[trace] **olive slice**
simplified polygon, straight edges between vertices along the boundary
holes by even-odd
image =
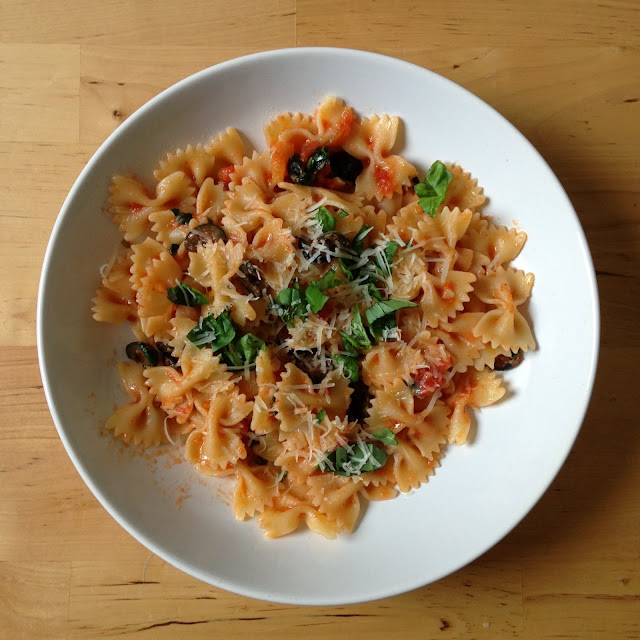
[[[261,297],[264,289],[260,273],[254,264],[249,261],[245,261],[240,265],[239,270],[244,276],[242,279],[242,283],[246,290],[254,296]]]
[[[302,237],[298,238],[299,247],[303,256],[308,260],[315,256],[314,263],[324,263],[328,262],[340,251],[347,251],[350,247],[350,243],[348,239],[340,233],[334,232],[329,232],[321,236],[312,242]]]
[[[363,170],[363,163],[357,158],[344,151],[339,151],[331,155],[330,162],[331,170],[336,177],[340,178],[346,182],[355,183],[357,178]]]
[[[509,355],[499,355],[495,358],[494,365],[494,369],[498,371],[503,371],[510,370],[519,366],[522,362],[524,358],[524,354],[522,350],[518,350],[518,351]]]
[[[158,362],[158,353],[155,347],[145,342],[132,342],[127,345],[125,350],[128,358],[136,362],[146,365],[153,366],[157,366]]]
[[[222,228],[212,223],[206,223],[191,230],[187,236],[184,242],[185,249],[190,252],[196,251],[198,245],[219,240],[226,242],[227,238],[226,234]]]

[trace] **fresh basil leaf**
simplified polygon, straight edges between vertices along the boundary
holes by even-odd
[[[321,409],[316,415],[316,422],[321,423],[324,421],[327,415],[325,409]]]
[[[374,444],[359,441],[348,447],[338,447],[335,451],[325,454],[324,458],[318,466],[321,471],[330,471],[335,475],[347,477],[357,475],[366,472],[374,471],[383,467],[388,458],[388,454]]]
[[[339,262],[344,274],[349,282],[355,279],[355,275],[353,272],[353,268],[356,263],[353,259],[345,258],[340,257]]]
[[[380,441],[387,445],[397,445],[398,443],[394,433],[389,428],[385,428],[372,433],[374,434],[369,434],[369,437],[375,440]]]
[[[338,214],[338,218],[341,219],[347,217],[348,217],[349,214],[343,209],[342,208]]]
[[[419,205],[429,216],[435,217],[439,207],[444,202],[448,185],[452,178],[452,174],[447,169],[445,165],[440,161],[436,161],[431,165],[423,182],[414,186],[415,192],[419,199]]]
[[[210,345],[213,351],[217,351],[232,342],[236,334],[236,330],[235,325],[229,314],[227,309],[216,317],[212,314],[200,319],[199,324],[186,335],[189,341],[199,348]]]
[[[320,227],[323,232],[329,232],[334,230],[336,225],[336,220],[329,210],[326,207],[322,206],[317,209],[315,216],[315,220]]]
[[[370,329],[373,334],[379,336],[384,341],[392,340],[397,338],[397,323],[395,313],[389,314],[377,319],[370,325]]]
[[[292,287],[282,290],[275,299],[271,307],[283,320],[287,325],[291,325],[296,317],[306,318],[308,314],[307,307],[307,300],[298,282]]]
[[[172,208],[171,210],[177,220],[181,224],[188,224],[191,220],[193,216],[189,213],[185,213],[181,212],[179,208]]]
[[[331,268],[323,277],[316,281],[311,282],[308,286],[305,292],[306,299],[313,313],[318,313],[329,299],[329,297],[321,293],[325,291],[341,284],[340,280],[336,280],[336,271]]]
[[[417,304],[406,300],[389,299],[389,300],[378,301],[375,303],[364,312],[370,327],[376,320],[383,317],[383,316],[391,314],[400,309],[419,306]]]
[[[385,279],[391,275],[391,264],[399,245],[396,241],[389,241],[383,251],[383,255],[377,255],[375,259],[375,265]]]
[[[237,344],[244,358],[244,364],[254,365],[260,351],[266,348],[265,342],[250,332],[241,337]]]
[[[305,296],[310,308],[313,313],[317,313],[324,307],[325,303],[329,300],[329,296],[327,296],[320,291],[314,283],[310,283],[305,292]]]
[[[353,239],[351,245],[352,250],[358,255],[361,254],[364,247],[364,239],[373,228],[369,225],[364,225],[356,234]]]
[[[336,270],[330,269],[318,280],[312,283],[317,289],[321,291],[325,291],[341,284],[340,280],[336,280]]]
[[[228,365],[236,367],[241,367],[245,365],[242,355],[239,350],[236,342],[231,342],[222,349],[221,354],[224,360]]]
[[[200,306],[209,302],[208,298],[199,291],[184,283],[180,283],[175,287],[167,288],[167,298],[173,303],[184,306],[193,307]]]
[[[362,319],[358,305],[354,305],[353,314],[350,327],[351,334],[350,336],[353,344],[360,350],[366,350],[371,348],[372,344]]]
[[[332,356],[335,361],[343,365],[343,370],[346,377],[353,382],[357,382],[359,379],[359,366],[357,357],[347,355],[337,354]]]
[[[367,287],[370,297],[378,301],[382,301],[384,299],[383,298],[378,288],[373,282],[369,282]]]

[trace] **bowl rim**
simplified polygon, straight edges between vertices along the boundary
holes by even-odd
[[[402,59],[373,52],[350,48],[332,47],[291,47],[263,51],[226,60],[198,71],[168,87],[138,108],[102,142],[76,178],[58,213],[49,238],[43,260],[37,296],[36,331],[38,360],[45,398],[58,434],[69,457],[84,482],[98,501],[118,524],[147,549],[173,566],[205,583],[251,598],[287,604],[322,606],[356,604],[402,594],[432,583],[452,574],[484,554],[508,535],[527,515],[546,492],[566,462],[581,429],[592,398],[599,354],[601,325],[599,295],[594,264],[583,227],[568,195],[553,170],[532,143],[499,111],[464,87],[429,69]],[[465,557],[448,570],[427,581],[414,580],[409,583],[362,596],[355,594],[349,598],[334,598],[302,595],[296,598],[272,597],[262,590],[230,582],[183,562],[137,529],[133,523],[121,516],[116,505],[112,504],[95,483],[89,470],[69,438],[55,402],[44,337],[44,306],[51,265],[63,222],[71,209],[71,204],[86,178],[117,139],[127,135],[128,129],[170,95],[198,82],[207,75],[230,70],[264,60],[310,55],[342,55],[359,58],[373,64],[398,65],[412,67],[454,87],[472,102],[489,110],[508,127],[548,170],[550,179],[554,181],[574,218],[578,235],[577,240],[586,259],[588,285],[593,301],[590,369],[585,381],[585,399],[575,431],[557,469],[532,502],[514,515],[510,526],[495,540],[470,558]]]

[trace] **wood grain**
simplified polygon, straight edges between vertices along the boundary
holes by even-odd
[[[453,4],[399,0],[392,3],[357,0],[292,0],[236,3],[156,0],[48,3],[37,0],[18,0],[0,5],[0,223],[3,232],[0,259],[0,407],[3,417],[0,435],[0,638],[172,637],[385,638],[571,638],[604,640],[640,637],[640,439],[636,364],[640,359],[640,157],[640,4],[635,1],[540,0],[536,3],[462,0]],[[428,68],[461,84],[504,114],[536,145],[569,193],[587,236],[597,271],[602,317],[602,349],[594,393],[579,439],[555,481],[529,515],[504,540],[472,564],[433,585],[391,599],[345,607],[302,608],[255,601],[202,584],[152,555],[112,520],[87,489],[66,454],[48,412],[39,375],[35,337],[36,293],[46,244],[58,211],[73,181],[99,144],[130,114],[160,91],[195,71],[236,56],[272,48],[321,45],[359,48],[392,55]]]

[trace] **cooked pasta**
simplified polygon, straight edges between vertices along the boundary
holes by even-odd
[[[361,118],[341,100],[330,96],[310,115],[281,113],[265,126],[266,151],[248,151],[235,129],[229,128],[207,144],[176,150],[158,163],[153,186],[131,176],[115,175],[109,196],[110,213],[124,240],[106,266],[92,305],[95,320],[111,323],[130,322],[135,340],[127,345],[118,371],[131,401],[118,408],[105,424],[114,435],[136,445],[183,447],[185,458],[200,472],[233,482],[233,511],[238,520],[255,517],[270,539],[294,532],[301,524],[329,538],[355,529],[362,500],[385,500],[419,487],[431,477],[449,445],[467,442],[473,409],[497,403],[505,393],[498,371],[514,367],[536,343],[522,308],[531,292],[535,277],[510,266],[525,245],[526,234],[498,225],[481,212],[486,198],[476,180],[458,166],[435,161],[421,180],[410,161],[393,153],[400,123],[396,116],[378,115]]]

